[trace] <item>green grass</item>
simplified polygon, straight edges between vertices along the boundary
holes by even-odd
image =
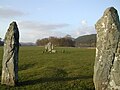
[[[93,79],[93,70],[95,54],[95,49],[91,49],[71,48],[55,48],[57,49],[57,53],[52,54],[48,53],[43,53],[41,52],[45,49],[41,47],[20,47],[19,58],[19,70],[18,75],[19,73],[19,85],[15,87],[8,87],[4,85],[0,85],[0,90],[7,90],[5,89],[14,90],[94,90]],[[0,75],[1,73],[1,65],[2,61],[3,49],[4,48],[0,47],[0,70]],[[65,52],[63,53],[62,51],[64,50]]]

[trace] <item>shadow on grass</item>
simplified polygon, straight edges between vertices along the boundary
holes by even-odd
[[[82,79],[80,80],[85,79],[89,79],[93,77],[94,76],[80,76],[76,77],[69,77],[61,78],[63,77],[55,78],[42,78],[34,80],[30,80],[21,82],[18,83],[18,86],[22,86],[31,85],[39,84],[40,83],[53,82],[66,81],[78,80]]]
[[[32,68],[36,65],[36,63],[33,63],[29,64],[23,64],[19,66],[19,71],[26,70]]]

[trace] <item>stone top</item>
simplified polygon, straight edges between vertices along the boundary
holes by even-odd
[[[17,24],[14,20],[10,25],[8,30],[14,30],[18,29],[17,26]]]
[[[111,13],[111,14],[116,13],[117,13],[117,11],[114,7],[110,7],[105,10],[104,15]]]
[[[18,44],[19,43],[19,30],[18,30],[17,23],[14,21],[12,23],[11,22],[7,32],[5,36],[5,41],[4,44],[6,44],[7,43],[7,40],[11,39],[12,41],[14,41],[14,43],[11,44]],[[14,40],[12,40],[14,38]],[[12,37],[14,37],[12,38]]]
[[[105,31],[105,28],[108,28],[110,31],[112,27],[117,26],[116,28],[119,28],[120,27],[119,18],[117,10],[113,7],[108,7],[110,8],[107,8],[104,12],[103,16],[99,19],[95,25],[95,26],[98,32],[99,29],[97,29],[102,27]]]

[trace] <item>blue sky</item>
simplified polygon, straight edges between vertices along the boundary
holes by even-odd
[[[112,6],[116,8],[120,14],[120,0],[1,0],[0,3],[0,37],[4,38],[6,32],[9,26],[9,25],[12,21],[16,21],[18,25],[20,34],[20,42],[36,42],[37,39],[45,38],[46,37],[53,36],[62,37],[66,35],[66,34],[70,34],[71,36],[75,38],[82,35],[97,33],[96,32],[94,28],[94,25],[101,16],[102,16],[105,9]]]

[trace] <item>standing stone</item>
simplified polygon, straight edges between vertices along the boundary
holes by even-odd
[[[54,53],[56,53],[56,50],[54,50],[54,45],[50,42],[46,44],[45,47],[45,52]]]
[[[4,43],[4,52],[2,64],[2,73],[1,84],[5,84],[11,86],[15,86],[17,84],[18,80],[18,60],[19,44],[19,33],[18,28],[16,22],[12,22],[10,25],[8,30],[5,36]]]
[[[95,26],[95,27],[97,31],[97,39],[96,52],[96,56],[94,68],[94,78],[95,90],[120,90],[120,40],[120,26],[119,17],[117,11],[114,7],[111,7],[106,9],[103,16],[98,21]]]

